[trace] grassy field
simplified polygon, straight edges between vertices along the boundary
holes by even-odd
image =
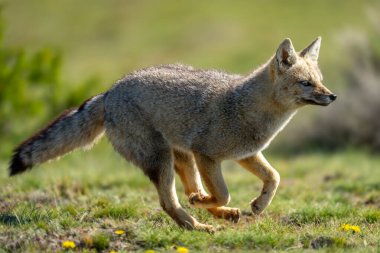
[[[0,190],[0,249],[6,252],[63,251],[62,242],[68,239],[76,243],[75,251],[87,252],[99,250],[120,252],[154,250],[160,252],[175,252],[175,247],[184,246],[192,252],[202,251],[219,252],[256,250],[261,251],[286,251],[299,252],[307,250],[319,249],[323,251],[380,252],[380,185],[378,180],[380,176],[380,158],[363,152],[355,151],[348,151],[331,154],[325,154],[319,152],[289,157],[269,155],[269,159],[282,175],[282,181],[276,197],[270,207],[259,217],[251,215],[248,202],[259,194],[262,182],[230,161],[224,164],[224,173],[232,198],[230,206],[240,207],[245,215],[237,225],[227,221],[214,219],[204,210],[190,209],[178,179],[177,184],[178,194],[183,205],[200,221],[214,225],[218,230],[214,235],[202,232],[186,231],[176,226],[160,208],[154,187],[138,169],[123,161],[112,149],[106,141],[103,141],[90,152],[75,152],[61,159],[39,167],[29,173],[13,178],[8,178],[5,172],[5,161],[1,162]],[[347,231],[341,228],[343,224],[357,225],[361,232],[355,232],[349,226]],[[123,230],[125,234],[117,235],[115,230]]]

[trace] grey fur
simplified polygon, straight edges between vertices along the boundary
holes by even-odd
[[[251,155],[262,149],[272,137],[279,127],[291,117],[296,110],[284,110],[279,118],[277,112],[271,113],[267,111],[257,110],[254,104],[260,104],[262,100],[268,100],[268,97],[260,97],[263,89],[271,89],[265,85],[270,80],[265,80],[267,68],[261,68],[253,74],[247,77],[229,74],[213,70],[198,70],[188,66],[180,65],[166,65],[149,68],[132,73],[121,80],[106,94],[105,103],[105,123],[107,135],[112,137],[112,143],[117,146],[123,146],[124,152],[128,153],[132,160],[145,160],[144,155],[134,154],[135,146],[142,144],[137,148],[143,150],[145,145],[149,146],[152,141],[145,133],[146,131],[159,134],[171,146],[178,149],[201,153],[213,159],[219,160],[228,159],[236,159]]]

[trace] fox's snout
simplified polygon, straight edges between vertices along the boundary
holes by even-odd
[[[319,88],[317,85],[317,91],[319,90],[315,96],[314,100],[316,101],[318,105],[326,106],[336,100],[337,96],[337,95],[331,92],[328,88],[321,84],[320,83]]]
[[[323,98],[318,100],[316,101],[318,101],[318,105],[326,106],[330,104],[331,103],[336,100],[337,96],[336,94],[332,93],[331,94],[323,95],[322,94]]]
[[[307,104],[311,104],[325,106],[329,105],[331,103],[336,100],[337,96],[336,94],[330,92],[326,93],[319,93],[315,92],[317,93],[313,93],[309,96],[304,97],[302,98],[303,102]]]

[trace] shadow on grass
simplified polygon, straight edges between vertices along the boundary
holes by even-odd
[[[6,225],[9,226],[17,226],[29,223],[31,222],[31,219],[29,219],[25,217],[20,217],[14,214],[8,213],[4,213],[0,214],[0,224]]]
[[[7,212],[0,213],[0,224],[6,225],[9,226],[19,226],[31,223],[39,222],[41,221],[46,222],[55,218],[56,218],[56,215],[51,211],[41,210],[33,206],[26,206],[24,207],[19,209],[13,212],[5,211]]]

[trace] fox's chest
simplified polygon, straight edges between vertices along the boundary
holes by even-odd
[[[246,128],[234,134],[235,140],[229,143],[233,143],[233,146],[228,143],[224,143],[225,153],[223,159],[231,159],[236,160],[248,157],[254,155],[259,152],[267,148],[280,131],[282,131],[289,122],[296,112],[292,112],[277,119],[266,122],[262,122],[262,124],[256,124],[250,128]]]

